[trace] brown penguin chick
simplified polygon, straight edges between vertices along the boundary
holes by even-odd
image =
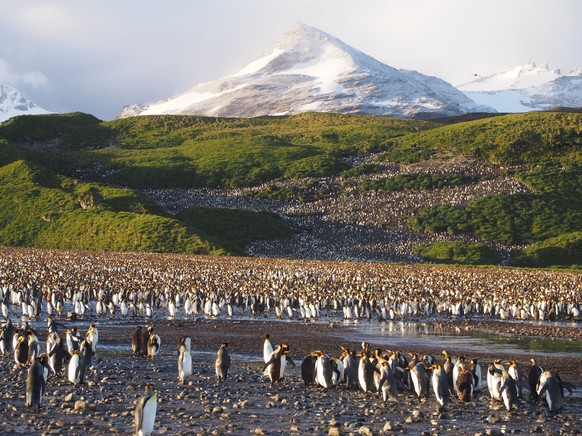
[[[459,371],[457,379],[456,388],[458,398],[463,402],[467,402],[471,400],[473,392],[473,374],[467,369],[465,365],[459,365]]]
[[[132,334],[131,340],[133,356],[136,357],[140,356],[142,353],[142,328],[141,326],[137,326]]]

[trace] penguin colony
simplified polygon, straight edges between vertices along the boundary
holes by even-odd
[[[502,402],[509,413],[518,407],[518,398],[524,399],[522,387],[529,390],[532,402],[536,403],[543,395],[550,411],[555,412],[563,408],[563,398],[565,389],[572,393],[574,388],[572,384],[562,380],[557,372],[548,370],[544,371],[533,358],[526,377],[524,372],[514,360],[504,363],[497,359],[486,366],[486,380],[484,381],[481,366],[476,359],[469,361],[463,356],[453,360],[447,351],[442,352],[445,361],[439,362],[435,357],[428,355],[420,357],[415,354],[407,356],[397,351],[383,350],[377,348],[372,351],[370,345],[365,341],[359,354],[344,347],[338,358],[333,358],[319,349],[304,357],[301,367],[301,376],[306,386],[315,384],[327,389],[342,385],[349,389],[360,389],[364,392],[378,393],[384,401],[398,402],[398,395],[413,394],[420,400],[433,396],[441,409],[455,398],[464,403],[469,402],[486,387],[492,400]]]
[[[434,318],[478,317],[501,320],[579,320],[582,307],[582,279],[579,273],[498,269],[466,269],[438,266],[369,264],[364,266],[341,262],[300,261],[292,262],[275,259],[222,258],[126,253],[108,253],[96,256],[85,253],[3,248],[0,275],[0,300],[4,317],[11,311],[29,319],[56,317],[78,318],[89,315],[98,318],[146,318],[195,319],[201,317],[263,316],[270,315],[278,318],[312,320],[325,315],[345,320],[376,319],[380,321]]]
[[[347,265],[298,263],[291,267],[272,261],[259,268],[255,259],[222,260],[218,273],[215,259],[171,257],[174,264],[162,273],[158,263],[148,263],[147,257],[113,256],[97,260],[76,253],[60,254],[22,251],[8,249],[0,273],[0,298],[3,316],[7,319],[0,332],[0,352],[13,358],[15,367],[26,373],[26,405],[40,407],[50,375],[64,375],[73,386],[80,386],[98,348],[99,332],[94,323],[83,336],[74,326],[60,333],[55,319],[65,319],[69,322],[93,316],[99,319],[138,318],[147,320],[163,317],[192,320],[199,317],[268,316],[309,320],[320,318],[323,313],[330,318],[392,320],[421,319],[425,317],[484,317],[489,319],[548,320],[580,320],[580,275],[548,272],[498,271],[494,274],[477,271],[467,273],[445,268],[394,266],[372,266],[365,272]],[[484,377],[491,398],[502,403],[507,410],[515,409],[524,388],[529,390],[534,401],[543,398],[551,411],[562,409],[564,390],[573,390],[556,372],[544,370],[534,363],[525,376],[515,363],[493,362],[482,369],[479,363],[443,354],[443,359],[409,357],[393,351],[371,350],[368,344],[359,353],[345,348],[337,359],[318,349],[304,357],[301,367],[303,383],[330,389],[341,385],[380,395],[384,401],[390,401],[409,391],[420,398],[433,397],[442,407],[456,397],[460,402],[470,402],[483,387]],[[289,366],[295,365],[289,356],[289,345],[273,346],[267,336],[263,347],[264,371],[272,386],[282,382]],[[163,349],[161,337],[151,327],[137,328],[131,339],[133,356],[155,359]],[[178,346],[178,381],[185,384],[192,375],[191,340],[184,338]],[[26,322],[19,330],[9,321],[11,312],[27,320],[47,319],[46,353],[41,349],[38,337]],[[231,363],[228,343],[224,343],[215,354],[214,367],[218,383],[226,382]],[[146,419],[136,420],[136,432],[149,433],[151,412],[157,409],[150,404]],[[147,387],[142,397],[157,400],[153,387]]]

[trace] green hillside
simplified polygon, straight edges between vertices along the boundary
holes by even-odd
[[[117,251],[179,252],[205,254],[242,254],[244,245],[255,238],[260,239],[288,234],[288,230],[282,222],[267,214],[247,213],[242,216],[236,211],[218,210],[211,216],[205,216],[206,210],[184,221],[166,215],[153,204],[128,189],[113,188],[104,185],[82,183],[56,174],[39,166],[22,161],[17,161],[0,168],[0,245],[69,249],[83,249]],[[253,230],[246,239],[227,240],[209,224],[209,220],[228,222],[235,220],[244,228]],[[81,207],[81,203],[92,206],[85,209]],[[193,209],[189,214],[194,215],[197,210]],[[229,247],[221,246],[222,241]],[[265,219],[270,224],[266,228]]]
[[[354,187],[360,192],[431,191],[445,187],[460,186],[484,180],[472,175],[469,166],[458,173],[423,173],[422,164],[457,156],[471,157],[472,165],[494,165],[500,173],[518,180],[529,189],[530,193],[489,195],[460,206],[441,205],[413,211],[407,222],[413,231],[471,235],[489,244],[498,243],[508,246],[527,246],[514,251],[514,264],[543,266],[578,262],[582,214],[582,112],[537,112],[533,113],[491,116],[477,115],[430,122],[369,116],[311,113],[292,116],[245,119],[186,116],[146,116],[103,122],[90,115],[81,113],[15,117],[0,125],[0,158],[3,204],[0,208],[0,244],[44,247],[243,254],[243,247],[253,240],[286,235],[289,231],[276,216],[231,210],[193,209],[171,217],[132,190],[147,187],[248,187],[270,182],[251,196],[284,200],[312,201],[331,194],[325,191],[318,197],[318,177],[341,176],[343,189]],[[435,261],[478,264],[490,262],[497,258],[483,248],[452,243],[419,247],[415,252]],[[390,177],[377,176],[384,162],[392,164],[420,163],[418,172]],[[380,152],[379,159],[351,167],[345,158],[369,156]],[[313,177],[293,187],[277,187],[272,181]],[[102,202],[87,210],[79,207],[79,199],[93,197]]]
[[[532,166],[548,165],[561,167],[582,166],[582,114],[563,112],[532,112],[524,114],[516,114],[492,117],[473,121],[452,124],[406,136],[393,140],[389,151],[383,158],[390,161],[415,162],[445,155],[457,154],[476,158],[481,161],[504,165],[525,165]]]
[[[390,139],[409,133],[436,126],[426,122],[378,117],[331,114],[305,114],[288,117],[264,117],[249,119],[216,118],[189,116],[148,116],[101,122],[88,114],[77,114],[16,117],[0,125],[1,164],[20,159],[26,159],[37,162],[65,175],[133,187],[230,187],[255,185],[277,178],[319,177],[337,174],[348,167],[340,160],[342,156],[386,149]]]

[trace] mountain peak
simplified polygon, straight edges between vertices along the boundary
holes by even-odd
[[[522,112],[534,110],[543,110],[555,107],[582,107],[582,80],[580,80],[582,69],[576,69],[566,75],[562,75],[560,69],[552,69],[545,63],[538,65],[530,59],[526,64],[504,71],[486,76],[477,75],[473,81],[457,86],[463,91],[475,102],[493,107],[500,112]]]
[[[173,98],[144,106],[125,107],[121,116],[160,114],[191,114],[212,116],[245,117],[291,114],[316,111],[323,112],[357,113],[403,117],[452,115],[484,110],[451,85],[439,79],[414,72],[395,69],[352,47],[332,35],[298,21],[286,32],[261,56],[231,76],[211,82],[198,85],[186,92]]]
[[[49,112],[35,104],[33,101],[17,89],[5,84],[0,84],[0,122],[6,121],[10,118],[20,115],[28,115],[45,114]]]
[[[548,64],[544,63],[537,65],[531,58],[526,64],[515,67],[511,69],[488,75],[483,76],[479,74],[475,74],[475,79],[469,82],[459,85],[458,88],[465,92],[496,91],[511,89],[524,89],[533,86],[537,86],[555,79],[561,76],[560,70],[556,69],[550,70]]]

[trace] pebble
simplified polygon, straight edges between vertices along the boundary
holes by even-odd
[[[328,436],[337,436],[341,435],[341,431],[340,430],[338,427],[330,427],[328,431]]]
[[[363,426],[358,429],[358,433],[363,435],[372,436],[373,433],[372,432],[369,426]]]
[[[77,400],[74,405],[74,410],[86,410],[88,405],[86,401],[81,400]]]

